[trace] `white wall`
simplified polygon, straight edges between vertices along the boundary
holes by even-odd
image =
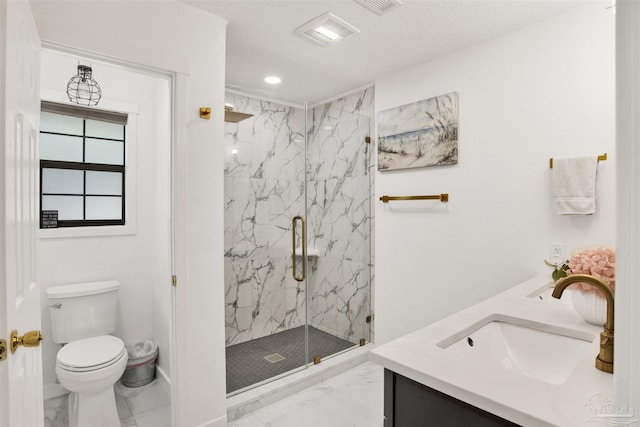
[[[127,179],[135,183],[136,190],[131,196],[136,200],[129,200],[130,210],[135,218],[136,227],[132,234],[91,237],[41,238],[38,270],[42,292],[42,319],[44,336],[51,338],[51,328],[45,291],[48,287],[62,284],[115,279],[120,281],[118,330],[115,334],[127,344],[153,339],[160,347],[159,367],[169,376],[169,335],[171,287],[170,229],[170,82],[168,78],[149,75],[71,55],[46,50],[42,52],[41,69],[43,98],[53,91],[64,97],[67,81],[74,74],[79,60],[83,64],[92,64],[94,76],[104,92],[100,105],[108,109],[108,103],[125,105],[135,110],[135,139],[127,141],[132,155],[127,157]],[[59,346],[46,339],[43,346],[44,387],[55,382],[55,359]],[[50,100],[65,101],[55,97]],[[108,227],[117,230],[123,227]]]
[[[618,247],[616,291],[614,373],[614,401],[623,407],[636,412],[640,406],[640,366],[638,362],[640,354],[640,343],[638,331],[640,324],[640,312],[637,308],[640,301],[640,289],[637,282],[640,271],[640,227],[637,219],[640,214],[640,188],[637,184],[640,180],[640,152],[637,148],[640,137],[640,127],[638,123],[640,116],[640,81],[637,77],[640,73],[640,29],[637,24],[640,20],[640,3],[630,0],[616,2],[616,35],[617,147],[620,158],[617,168],[618,213],[617,218],[617,237]],[[640,422],[636,416],[628,426],[639,426]]]
[[[109,57],[175,72],[174,103],[175,110],[174,185],[176,233],[174,263],[179,285],[174,290],[173,306],[175,322],[172,367],[173,414],[175,426],[224,426],[226,422],[223,294],[223,157],[219,155],[223,146],[223,120],[224,84],[226,20],[173,1],[117,2],[108,1],[66,2],[33,1],[32,6],[42,40],[75,47]],[[213,112],[211,121],[199,119],[198,112],[201,106],[210,106]]]
[[[549,255],[549,242],[564,242],[570,250],[592,245],[613,245],[615,241],[615,172],[614,15],[605,9],[607,1],[578,10],[376,81],[376,112],[454,91],[459,93],[459,165],[395,171],[376,172],[376,199],[382,195],[450,194],[450,202],[398,202],[385,205],[377,200],[375,215],[376,284],[375,294],[376,342],[380,344],[429,324],[539,273],[552,271],[542,263]],[[598,166],[599,212],[592,216],[558,216],[553,212],[551,200],[549,157],[601,154],[607,152],[610,158]]]

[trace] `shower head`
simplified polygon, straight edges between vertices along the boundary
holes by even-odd
[[[227,122],[232,123],[236,123],[246,119],[253,116],[253,114],[242,113],[233,111],[233,106],[225,104],[225,112],[224,121]]]

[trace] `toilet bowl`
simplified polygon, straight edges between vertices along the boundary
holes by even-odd
[[[58,343],[66,343],[57,353],[55,370],[60,383],[69,393],[69,427],[121,427],[115,401],[114,385],[125,371],[128,359],[128,354],[121,339],[107,334],[114,332],[116,327],[118,282],[111,281],[59,286],[47,289],[54,341]]]
[[[120,426],[119,418],[116,407],[114,388],[114,384],[122,375],[126,367],[128,356],[123,343],[119,338],[107,335],[89,338],[73,342],[66,345],[58,352],[55,370],[61,385],[71,392],[69,399],[69,427],[82,426],[94,426],[107,427]]]

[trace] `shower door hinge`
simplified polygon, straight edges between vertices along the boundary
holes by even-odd
[[[371,143],[371,139],[370,136],[366,136],[365,138],[365,142],[368,144]]]
[[[177,277],[174,275],[172,275],[172,286],[175,287],[177,286]]]
[[[367,315],[365,319],[366,323],[371,323],[373,319],[373,315]]]

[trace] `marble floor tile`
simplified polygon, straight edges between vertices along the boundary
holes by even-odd
[[[171,426],[170,387],[161,377],[146,386],[134,388],[128,388],[117,382],[114,387],[115,391],[116,406],[122,427],[156,427]],[[68,395],[45,400],[44,405],[44,427],[68,427]]]
[[[67,406],[68,398],[66,395],[46,400],[44,403],[44,427],[66,427],[69,425],[68,416],[68,411]]]
[[[254,412],[229,423],[230,427],[338,427],[344,426],[381,427],[383,423],[383,367],[367,362],[344,373],[331,378],[282,400],[266,406]]]
[[[255,416],[250,414],[234,421],[228,422],[227,427],[268,427],[268,425],[263,422]]]
[[[166,404],[155,408],[135,415],[135,420],[137,424],[137,427],[171,427],[171,404]]]
[[[365,406],[380,415],[383,415],[384,393],[384,370],[382,366],[375,364],[371,362],[367,362],[359,367],[329,379],[325,381],[325,385],[332,387],[337,392]]]
[[[285,414],[271,421],[268,425],[272,427],[349,427],[383,427],[383,416],[372,411],[368,408],[334,391],[316,400],[311,404]],[[255,415],[259,418],[259,414]]]
[[[276,402],[266,406],[252,413],[266,424],[285,414],[303,410],[308,406],[314,405],[316,401],[325,396],[334,392],[332,388],[321,383]]]
[[[121,423],[121,427],[138,427],[138,425],[136,422],[135,417],[132,416],[125,419],[121,419],[120,421]]]
[[[166,405],[170,403],[170,387],[161,379],[159,378],[144,386],[133,388],[126,387],[120,383],[116,384],[117,393],[123,396],[132,414],[136,415],[143,412]]]
[[[229,423],[229,427],[380,427],[383,423],[383,370],[381,366],[367,362],[348,371],[265,407]],[[157,380],[147,386],[136,388],[128,388],[116,384],[116,402],[121,421],[123,427],[169,427],[171,423],[171,411],[169,387],[162,381]],[[45,427],[68,427],[67,402],[67,395],[45,401]]]

